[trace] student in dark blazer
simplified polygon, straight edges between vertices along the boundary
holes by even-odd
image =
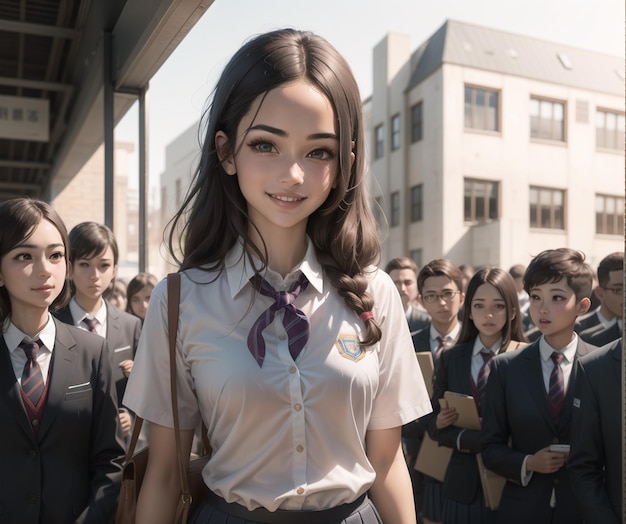
[[[622,337],[622,324],[621,320],[618,320],[609,327],[593,332],[588,331],[580,334],[580,337],[588,343],[597,347],[602,347]]]
[[[624,252],[613,252],[602,259],[597,269],[598,285],[595,290],[600,304],[598,308],[577,319],[574,330],[585,340],[589,342],[589,337],[598,332],[611,327],[617,320],[622,318],[623,304],[623,286]]]
[[[93,222],[83,222],[72,229],[69,234],[71,248],[69,257],[73,296],[68,304],[55,314],[59,320],[82,329],[91,331],[107,340],[119,406],[119,413],[122,429],[125,436],[129,435],[132,422],[131,414],[121,403],[133,362],[141,330],[141,320],[135,316],[119,310],[103,299],[103,295],[109,288],[116,275],[119,252],[116,240],[111,230],[106,226]]]
[[[437,370],[432,398],[433,412],[430,416],[429,433],[439,444],[453,449],[443,484],[444,509],[443,524],[486,524],[495,521],[495,513],[486,507],[475,454],[480,453],[480,430],[457,427],[458,412],[452,407],[441,407],[440,402],[445,402],[444,395],[447,391],[473,396],[480,414],[482,396],[489,372],[489,363],[494,355],[525,346],[521,317],[515,284],[509,273],[499,268],[487,267],[481,269],[473,275],[467,286],[462,328],[457,345],[442,353]]]
[[[624,457],[621,442],[622,428],[621,385],[622,339],[620,339],[578,360],[574,391],[572,426],[571,451],[567,464],[574,492],[585,522],[597,524],[621,524],[623,487],[621,465]]]
[[[572,331],[577,317],[589,309],[593,274],[582,253],[566,248],[543,251],[530,262],[524,277],[524,284],[531,301],[530,312],[534,322],[542,332],[541,338],[522,350],[496,356],[492,361],[483,410],[481,442],[482,457],[486,467],[507,479],[497,513],[497,523],[502,524],[577,524],[582,522],[565,466],[567,450],[556,451],[551,445],[570,443],[574,377],[576,359],[593,350]]]
[[[117,402],[106,340],[57,321],[49,315],[49,309],[67,301],[67,233],[61,220],[49,205],[40,201],[21,198],[7,201],[0,205],[0,303],[0,323],[3,327],[0,345],[0,522],[31,524],[59,524],[76,523],[109,524],[113,521],[120,489],[121,465],[124,457],[117,413]]]

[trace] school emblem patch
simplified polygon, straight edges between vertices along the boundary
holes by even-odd
[[[352,361],[356,362],[360,360],[365,356],[365,352],[363,348],[359,343],[359,341],[354,334],[349,334],[343,335],[341,333],[336,341],[335,345],[341,356]]]

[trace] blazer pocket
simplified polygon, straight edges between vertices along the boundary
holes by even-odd
[[[65,396],[65,400],[71,400],[80,399],[90,395],[92,391],[92,387],[90,382],[86,382],[80,384],[70,385],[67,390]]]

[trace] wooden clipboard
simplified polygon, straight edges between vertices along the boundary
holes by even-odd
[[[446,391],[443,398],[447,401],[449,407],[454,407],[458,414],[458,418],[454,425],[461,428],[471,430],[481,430],[481,425],[480,420],[474,399],[472,396],[462,394],[449,391]]]
[[[430,398],[433,392],[434,364],[432,354],[429,350],[425,352],[416,352],[417,361],[418,361],[429,397]]]
[[[423,473],[443,483],[453,449],[445,446],[439,446],[437,442],[431,439],[427,432],[423,438],[415,464],[414,469]]]

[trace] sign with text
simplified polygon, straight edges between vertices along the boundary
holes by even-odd
[[[49,101],[45,99],[31,98],[0,95],[0,138],[19,140],[28,140],[46,142],[49,140]]]

